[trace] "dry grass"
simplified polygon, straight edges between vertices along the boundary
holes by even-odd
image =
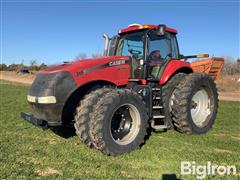
[[[47,176],[52,174],[56,174],[61,175],[63,174],[61,173],[57,170],[53,168],[49,167],[48,168],[39,170],[37,170],[34,172],[38,174],[38,176]]]
[[[220,153],[227,153],[232,154],[232,151],[224,149],[216,148],[213,150]]]
[[[231,75],[227,75],[221,74],[217,80],[216,82],[217,84],[218,90],[221,92],[240,92],[240,74]]]

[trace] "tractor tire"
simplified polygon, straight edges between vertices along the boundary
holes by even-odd
[[[96,105],[93,113],[91,113],[90,129],[90,133],[94,142],[95,147],[99,150],[108,155],[114,156],[129,152],[134,150],[142,145],[145,141],[147,139],[148,133],[147,131],[149,126],[148,123],[149,118],[147,114],[147,110],[140,95],[137,94],[137,93],[127,89],[116,89],[106,94],[100,99]]]
[[[216,85],[211,77],[206,74],[200,73],[193,73],[186,76],[179,84],[174,92],[172,111],[173,119],[176,130],[182,133],[191,134],[202,134],[207,132],[211,128],[215,121],[218,108],[218,96],[217,92]]]
[[[79,106],[76,109],[75,115],[74,117],[75,121],[74,125],[76,133],[79,137],[81,141],[89,147],[93,147],[92,139],[91,138],[89,134],[89,125],[90,117],[89,115],[93,110],[94,105],[97,103],[98,99],[106,93],[111,91],[113,89],[109,88],[104,88],[106,87],[99,89],[93,91],[86,95],[85,96],[80,102]]]
[[[173,99],[173,93],[179,83],[187,74],[182,73],[178,73],[172,77],[171,78],[167,83],[162,86],[162,100],[164,112],[166,122],[167,122],[168,129],[174,129],[172,117],[171,110],[172,110],[171,107],[173,104],[172,97]]]

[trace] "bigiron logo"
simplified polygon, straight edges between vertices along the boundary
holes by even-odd
[[[229,175],[236,175],[237,171],[236,166],[234,165],[227,166],[221,165],[212,164],[209,160],[207,163],[208,164],[202,165],[196,164],[195,160],[191,162],[187,161],[181,161],[181,175],[195,175],[197,179],[203,179],[207,176],[218,175],[224,176]]]

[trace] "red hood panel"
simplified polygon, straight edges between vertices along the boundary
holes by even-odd
[[[54,66],[42,71],[39,72],[42,73],[46,74],[50,73],[53,73],[61,71],[67,71],[71,73],[75,71],[80,71],[85,69],[88,68],[103,64],[113,61],[122,60],[126,60],[130,58],[127,56],[106,56],[108,57],[104,57],[95,59],[90,59],[80,60],[73,62],[63,64]]]

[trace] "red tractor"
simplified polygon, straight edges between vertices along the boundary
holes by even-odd
[[[196,64],[193,68],[190,63],[185,61],[189,58],[201,58],[208,57],[208,55],[184,56],[180,54],[176,37],[177,31],[164,25],[144,25],[134,24],[126,28],[121,30],[114,36],[111,39],[104,33],[105,40],[104,57],[93,59],[80,60],[75,62],[65,63],[61,65],[47,69],[38,73],[30,89],[27,99],[32,109],[32,114],[22,112],[21,117],[35,125],[45,128],[50,128],[56,131],[62,129],[69,127],[75,127],[75,132],[83,143],[90,147],[94,147],[106,154],[113,156],[132,151],[142,145],[153,129],[173,129],[182,133],[193,134],[199,134],[206,133],[212,126],[216,117],[218,106],[218,96],[216,86],[212,78],[221,70],[221,67],[212,67],[207,73],[195,73],[194,68],[199,69]],[[215,59],[220,65],[224,64],[222,59]],[[209,64],[209,61],[203,65]]]

